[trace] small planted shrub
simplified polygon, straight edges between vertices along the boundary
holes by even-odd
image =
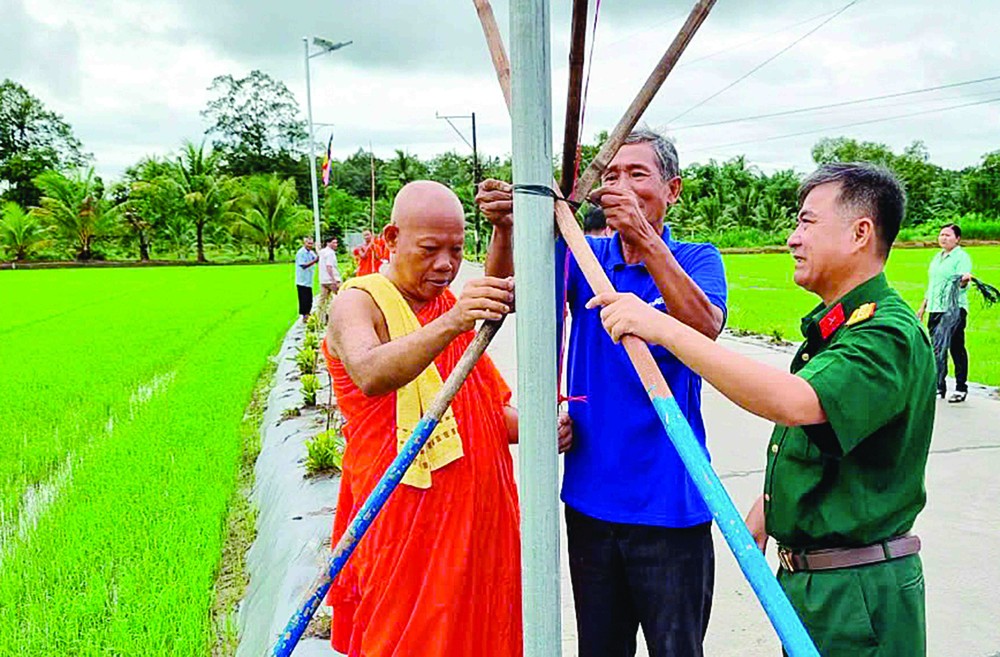
[[[315,374],[317,354],[316,349],[310,349],[302,348],[297,354],[295,358],[300,374],[304,375]]]
[[[322,328],[322,323],[318,313],[312,313],[308,318],[306,323],[306,327],[309,332],[319,332]]]
[[[334,474],[341,471],[345,442],[343,437],[336,428],[320,433],[306,442],[307,454],[305,462],[306,471],[308,476],[313,476],[326,473]]]
[[[306,406],[315,406],[317,393],[321,386],[318,377],[313,374],[304,374],[301,378],[303,401]]]
[[[303,350],[310,349],[318,351],[320,344],[320,338],[319,334],[311,332],[307,332],[304,337],[302,347]]]

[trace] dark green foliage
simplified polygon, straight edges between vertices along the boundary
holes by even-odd
[[[46,109],[40,100],[35,97],[24,87],[8,78],[0,82],[0,180],[9,186],[0,196],[0,200],[14,201],[25,209],[39,205],[41,191],[34,180],[49,169],[82,167],[91,157],[82,152],[82,145],[74,135],[70,126],[57,114]]]
[[[283,83],[258,70],[254,70],[244,78],[236,79],[231,75],[217,76],[208,90],[216,95],[201,113],[211,124],[206,133],[213,136],[212,149],[219,153],[220,167],[223,173],[233,177],[276,172],[282,179],[290,177],[296,178],[296,187],[307,192],[309,188],[308,158],[305,154],[308,147],[308,134],[296,99]],[[305,204],[308,200],[308,194],[301,194],[299,201]]]

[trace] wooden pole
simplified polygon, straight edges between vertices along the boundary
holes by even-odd
[[[569,71],[567,101],[564,129],[560,186],[563,196],[568,199],[572,194],[575,174],[576,158],[580,128],[582,91],[588,0],[574,0],[572,12],[571,42],[569,53]]]
[[[514,261],[517,284],[517,343],[519,406],[519,493],[522,511],[522,608],[525,657],[553,657],[561,654],[558,459],[555,446],[557,408],[555,284],[554,240],[552,228],[552,198],[519,195],[515,200]],[[513,177],[517,183],[550,185],[552,180],[552,150],[549,0],[513,0],[510,7],[512,128]]]
[[[502,46],[498,49],[490,47],[490,52],[495,72],[508,110],[511,108],[511,99],[510,95],[511,85],[510,63],[506,51]],[[487,43],[502,43],[502,39],[491,4],[488,0],[473,0]]]
[[[369,230],[374,234],[375,222],[375,204],[376,200],[375,177],[375,167],[373,151],[370,143],[369,153],[370,155],[370,226]]]
[[[820,657],[804,626],[788,600],[721,482],[698,443],[645,343],[635,336],[625,336],[621,341],[667,433],[694,484],[703,498],[746,578],[790,657]],[[559,201],[555,207],[556,223],[594,293],[615,292],[606,273],[596,258],[567,204]],[[606,161],[611,160],[630,129],[623,131],[619,129],[630,120],[633,126],[656,93],[647,91],[648,82],[606,144],[610,154]],[[585,196],[601,174],[599,169],[589,184],[582,176],[577,191],[580,197]],[[504,51],[502,40],[487,41],[491,51]],[[519,220],[515,218],[515,239],[519,228]],[[695,10],[707,3],[703,0],[697,3]],[[685,45],[691,39],[692,33],[683,40]],[[518,244],[515,240],[515,269]],[[707,2],[709,9],[714,2]],[[492,33],[484,27],[484,33]],[[682,32],[689,26],[686,22]],[[618,143],[611,149],[614,140]],[[518,201],[515,195],[515,210]]]
[[[622,118],[610,135],[605,144],[580,178],[574,200],[579,200],[585,196],[599,180],[601,174],[617,152],[624,140],[634,127],[677,62],[714,5],[716,0],[699,0],[692,9],[687,19],[671,44],[649,76]]]

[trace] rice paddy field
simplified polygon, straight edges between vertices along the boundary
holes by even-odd
[[[788,254],[731,254],[724,257],[730,293],[728,324],[730,328],[744,330],[797,342],[801,340],[800,319],[818,304],[818,298],[798,288],[792,279],[793,263]],[[1000,307],[984,308],[976,291],[970,291],[970,312],[966,336],[970,359],[970,381],[1000,387]],[[888,281],[914,309],[918,308],[926,289],[928,266],[937,249],[897,249],[892,252],[887,267]],[[973,276],[1000,288],[1000,246],[972,246],[966,248],[973,261]]]
[[[0,272],[0,560],[0,654],[26,657],[60,655],[208,655],[218,638],[211,617],[227,513],[233,501],[242,454],[241,420],[256,383],[295,317],[291,272],[286,265]]]

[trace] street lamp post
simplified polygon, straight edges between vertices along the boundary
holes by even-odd
[[[436,118],[446,120],[448,123],[464,142],[472,148],[473,154],[473,173],[474,189],[477,190],[481,175],[478,158],[476,122],[475,111],[468,115],[441,115],[436,113]],[[477,258],[481,253],[480,222],[480,212],[477,204],[473,203],[474,207],[474,225],[475,229],[474,240]],[[471,145],[459,129],[452,123],[451,119],[471,119],[472,133],[472,140]]]
[[[313,43],[321,49],[316,52],[310,54],[310,45],[308,37],[303,37],[305,69],[307,100],[307,113],[309,125],[309,150],[310,160],[309,164],[316,248],[320,249],[321,241],[319,205],[316,169],[316,160],[313,117],[312,113],[310,71],[309,60],[314,57],[328,53],[349,45],[354,41],[336,43],[317,37],[313,37]]]

